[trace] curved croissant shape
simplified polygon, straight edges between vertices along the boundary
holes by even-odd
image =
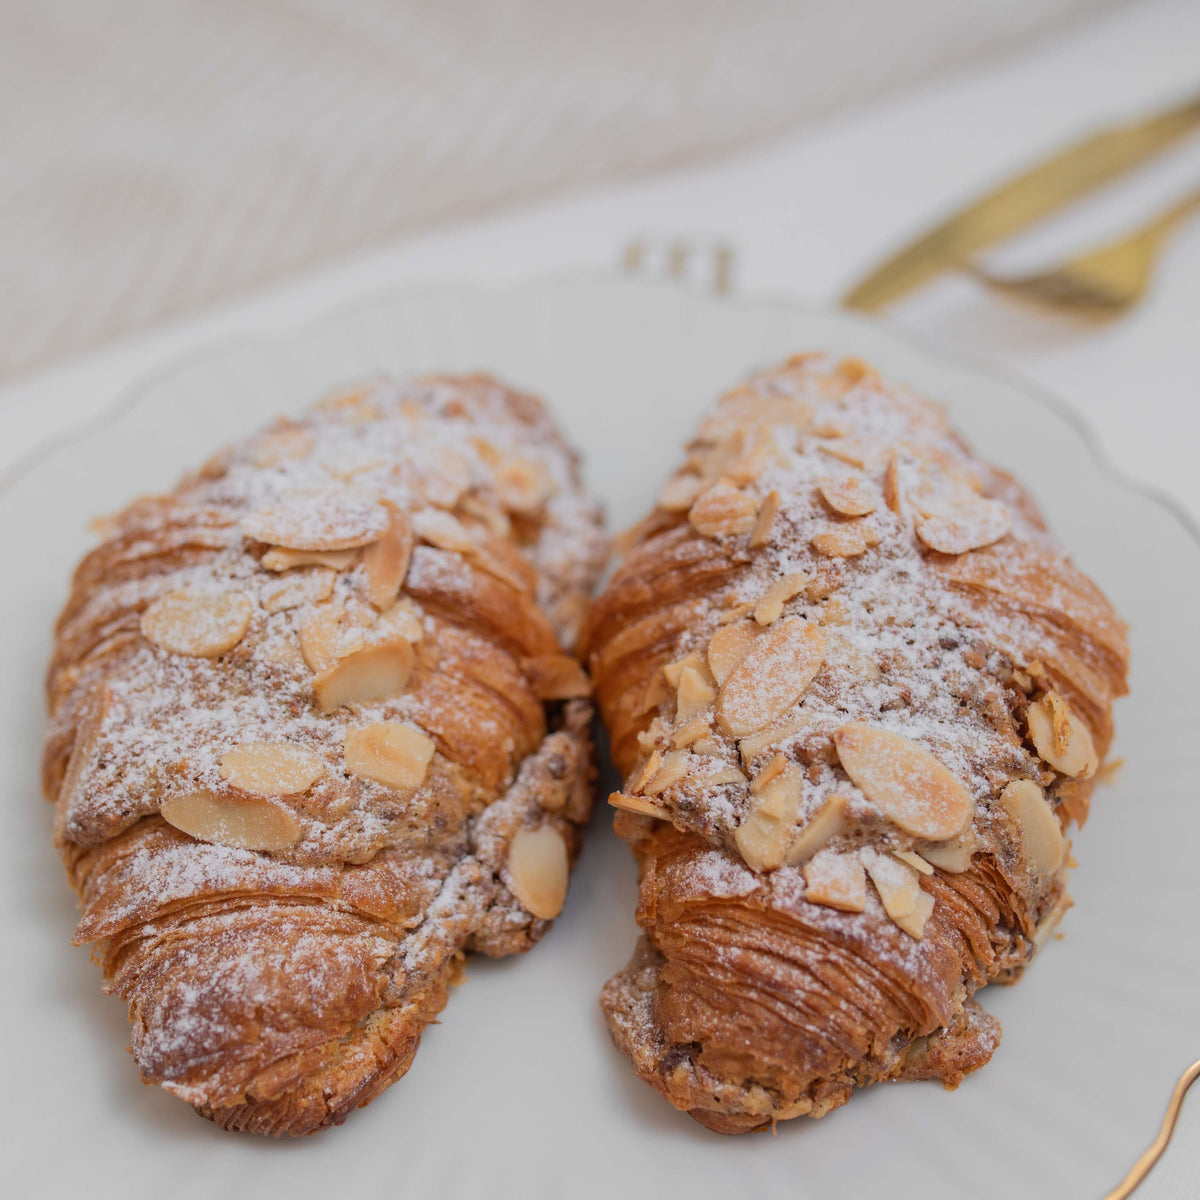
[[[1066,827],[1085,820],[1096,771],[1112,739],[1111,701],[1126,690],[1126,630],[1098,589],[1071,564],[1018,484],[967,449],[936,406],[884,381],[866,364],[803,355],[727,394],[704,421],[652,514],[627,537],[628,557],[590,612],[583,641],[624,788],[610,799],[642,869],[637,917],[645,933],[630,965],[606,985],[602,1001],[614,1039],[642,1077],[678,1107],[717,1132],[743,1132],[799,1115],[819,1116],[845,1102],[856,1087],[891,1078],[939,1078],[950,1088],[991,1057],[1000,1029],[971,997],[985,982],[1014,980],[1065,912]]]
[[[47,680],[51,718],[44,759],[44,791],[56,804],[55,841],[84,907],[75,941],[93,944],[108,987],[129,1002],[132,1051],[146,1082],[158,1083],[225,1128],[300,1135],[340,1122],[404,1073],[471,949],[497,956],[528,950],[558,913],[591,801],[590,689],[570,647],[604,554],[596,509],[582,494],[575,459],[537,401],[480,376],[377,384],[336,395],[298,421],[285,420],[225,451],[167,495],[141,499],[104,525],[104,542],[78,566]]]

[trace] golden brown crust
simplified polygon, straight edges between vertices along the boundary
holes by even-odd
[[[702,424],[683,468],[664,487],[658,509],[625,540],[630,553],[590,612],[583,642],[618,768],[626,775],[616,826],[640,861],[638,920],[645,934],[629,966],[606,985],[602,1002],[615,1040],[647,1083],[712,1130],[737,1133],[799,1115],[819,1116],[846,1101],[856,1087],[886,1079],[938,1078],[951,1087],[990,1058],[999,1028],[970,998],[986,982],[1016,979],[1066,907],[1063,829],[1085,818],[1097,766],[1112,739],[1111,701],[1124,692],[1128,653],[1123,622],[1048,534],[1035,506],[1010,476],[973,455],[933,405],[883,381],[866,365],[803,355],[727,394]]]
[[[75,941],[92,944],[109,988],[129,1002],[132,1050],[146,1082],[158,1082],[225,1128],[298,1135],[336,1124],[404,1073],[470,950],[501,956],[530,948],[556,914],[591,804],[591,705],[562,646],[570,646],[604,551],[595,507],[583,497],[575,460],[539,404],[484,377],[433,378],[400,387],[384,381],[334,396],[299,421],[284,421],[225,451],[169,495],[141,499],[107,523],[105,540],[81,564],[62,614],[47,686],[52,716],[44,753],[45,792],[56,805],[55,840],[84,908]],[[520,834],[537,832],[542,855],[514,863],[510,851]],[[520,895],[537,895],[537,916]]]

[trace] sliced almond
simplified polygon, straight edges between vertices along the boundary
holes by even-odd
[[[612,792],[608,799],[608,803],[615,808],[658,819],[667,819],[667,815],[664,809],[652,801],[640,796],[619,792]]]
[[[265,797],[299,794],[308,790],[324,772],[323,763],[319,756],[306,748],[285,742],[256,742],[239,745],[222,755],[219,767],[221,778],[241,791]]]
[[[721,686],[749,652],[760,632],[760,628],[756,623],[740,620],[735,623],[724,625],[715,632],[709,642],[706,653],[708,665],[714,679]]]
[[[834,741],[843,768],[868,799],[902,830],[917,837],[937,841],[955,837],[970,820],[974,806],[971,795],[947,768],[925,748],[896,733],[859,723],[841,726],[834,734]]]
[[[436,508],[428,508],[420,511],[412,517],[412,526],[415,533],[422,541],[441,549],[470,555],[475,549],[475,542],[464,525],[450,513]]]
[[[805,429],[812,422],[813,408],[806,400],[794,397],[759,394],[752,386],[744,386],[724,395],[715,408],[700,426],[697,435],[701,440],[723,442],[732,434],[757,426],[783,426],[799,431]]]
[[[742,737],[753,733],[778,720],[802,695],[819,671],[824,656],[824,639],[818,626],[790,616],[769,626],[722,686],[717,703],[717,718],[723,728],[733,736]]]
[[[387,510],[374,500],[345,487],[330,487],[294,493],[273,505],[250,514],[242,520],[242,532],[254,540],[295,550],[310,551],[335,551],[364,546],[380,538],[388,527],[389,517]]]
[[[689,509],[689,522],[702,536],[711,538],[749,533],[754,526],[757,514],[757,506],[751,497],[738,489],[728,480],[722,479],[702,493]]]
[[[357,548],[337,551],[306,551],[294,550],[278,547],[271,547],[263,556],[260,562],[264,569],[279,572],[288,571],[297,567],[318,566],[329,568],[335,571],[345,571],[358,562],[359,552]]]
[[[706,786],[713,787],[731,784],[744,787],[747,783],[746,776],[735,766],[731,764],[725,764],[706,774],[701,774],[700,779]]]
[[[812,903],[848,912],[864,912],[866,905],[866,877],[863,865],[856,854],[843,854],[827,849],[819,852],[804,865],[803,870],[806,885],[805,899]]]
[[[718,625],[723,626],[738,621],[752,613],[755,604],[749,602],[734,603],[718,617]]]
[[[933,909],[933,898],[920,888],[918,872],[892,855],[864,852],[866,870],[875,886],[887,915],[902,930],[918,940],[922,936],[926,922]]]
[[[818,553],[826,557],[855,557],[862,554],[873,544],[877,544],[877,537],[873,543],[868,529],[858,521],[848,521],[833,525],[827,526],[811,538],[811,544]]]
[[[1045,878],[1054,874],[1062,864],[1065,854],[1065,844],[1060,824],[1042,790],[1035,782],[1019,779],[1008,784],[1000,794],[1000,802],[1013,818],[1019,830],[1024,854],[1035,876]]]
[[[919,848],[920,856],[936,868],[950,874],[958,874],[966,872],[970,867],[973,855],[978,848],[978,840],[969,828],[956,838],[938,843],[922,843]]]
[[[663,756],[661,750],[653,749],[650,753],[633,783],[631,788],[635,792],[642,792],[657,773],[662,763]]]
[[[918,872],[923,875],[931,875],[935,872],[932,864],[914,851],[902,850],[894,852],[895,857]]]
[[[657,796],[683,779],[687,775],[689,755],[686,750],[670,750],[662,759],[661,764],[650,780],[641,790],[652,796]]]
[[[876,444],[853,438],[845,438],[827,443],[821,443],[819,448],[825,453],[841,461],[864,470],[873,471],[878,466],[883,450]]]
[[[411,789],[419,787],[424,781],[435,749],[434,741],[413,725],[389,721],[347,730],[344,741],[343,758],[347,770],[355,775],[395,789]]]
[[[782,864],[803,797],[803,774],[795,764],[788,764],[754,795],[749,813],[734,833],[735,844],[747,864],[755,871],[773,870]]]
[[[362,559],[367,578],[367,592],[370,602],[382,612],[395,602],[408,570],[414,539],[411,525],[404,511],[386,500],[383,504],[390,517],[389,526],[381,538],[365,547],[362,553]]]
[[[1006,506],[998,501],[975,498],[969,503],[962,503],[941,513],[921,517],[916,524],[916,532],[919,539],[931,549],[944,554],[957,555],[993,544],[1008,534],[1012,527],[1012,517]]]
[[[690,746],[708,734],[710,730],[708,719],[702,717],[695,717],[684,725],[675,730],[671,739],[674,748],[684,748]]]
[[[272,467],[289,460],[297,460],[307,457],[315,447],[315,438],[309,430],[298,427],[275,430],[263,436],[256,445],[252,455],[252,460],[256,466],[264,468]]]
[[[831,668],[839,669],[854,678],[875,681],[881,679],[882,673],[875,660],[858,648],[850,638],[842,634],[825,629],[826,643],[826,665]]]
[[[853,431],[853,427],[849,422],[842,420],[828,420],[815,425],[809,430],[812,436],[818,438],[840,438],[849,436]]]
[[[401,637],[414,645],[420,642],[424,635],[421,612],[409,598],[403,598],[380,614],[372,628],[374,634],[385,639],[394,636]]]
[[[340,658],[362,647],[366,639],[365,631],[360,627],[348,625],[344,606],[339,602],[318,605],[307,617],[300,629],[300,648],[305,661],[314,672],[320,672],[328,668]]]
[[[1099,762],[1090,730],[1057,692],[1050,691],[1037,701],[1026,707],[1026,714],[1030,737],[1040,757],[1054,769],[1072,778],[1089,778],[1098,770]]]
[[[899,478],[899,465],[897,457],[893,454],[888,461],[884,477],[883,494],[885,502],[890,510],[897,515],[901,515],[902,507]]]
[[[686,721],[709,707],[715,699],[717,693],[714,687],[700,670],[692,666],[687,666],[681,670],[677,690],[677,719]]]
[[[509,850],[507,869],[511,889],[526,910],[539,919],[550,920],[558,916],[564,904],[569,881],[569,853],[564,839],[553,826],[544,825],[537,829],[519,828],[513,838]]]
[[[784,741],[800,731],[808,725],[810,719],[807,714],[801,712],[780,723],[743,738],[739,742],[739,750],[743,763],[749,766],[764,751]]]
[[[199,790],[169,800],[159,809],[163,819],[176,828],[201,841],[245,850],[276,851],[287,849],[300,841],[301,829],[296,816],[282,805],[260,797],[237,797]]]
[[[758,602],[754,610],[755,621],[761,626],[768,625],[779,619],[787,602],[804,591],[810,579],[806,572],[801,571],[788,574],[771,584]]]
[[[590,696],[592,691],[592,684],[579,662],[572,657],[562,654],[553,654],[522,658],[521,663],[523,673],[535,695],[540,700],[551,701]]]
[[[658,497],[658,506],[670,512],[682,512],[689,509],[704,486],[704,482],[699,476],[689,473],[680,473],[673,476],[663,485]]]
[[[776,753],[772,760],[754,776],[750,784],[750,790],[752,794],[757,794],[769,783],[783,773],[789,762],[782,753]]]
[[[313,690],[319,711],[329,713],[344,705],[366,703],[398,696],[404,691],[411,673],[415,657],[412,645],[402,638],[372,644],[341,658],[313,678]]]
[[[494,472],[493,483],[502,502],[510,511],[525,514],[534,514],[558,491],[555,479],[544,464],[516,457],[509,457]]]
[[[157,598],[142,614],[140,625],[142,633],[147,639],[170,653],[193,657],[215,657],[228,651],[239,643],[248,629],[255,607],[253,602],[243,593],[230,591],[206,592],[181,590]]]
[[[333,589],[336,573],[328,568],[319,568],[300,572],[270,583],[262,591],[260,601],[262,608],[270,614],[297,607],[304,604],[318,604],[328,599]]]
[[[751,531],[748,544],[752,549],[766,544],[772,524],[781,507],[781,497],[777,490],[771,488],[759,508],[754,525]]]
[[[787,849],[784,861],[788,866],[798,866],[808,861],[830,841],[848,830],[849,824],[846,815],[848,800],[840,794],[831,794],[816,813],[806,823]]]
[[[847,516],[863,516],[874,512],[878,506],[879,498],[875,488],[864,479],[849,475],[823,479],[818,485],[819,491],[826,502],[836,513]]]
[[[703,659],[696,652],[691,652],[683,658],[664,665],[661,673],[672,689],[677,689],[680,683],[682,672],[689,667],[703,673],[707,670]]]

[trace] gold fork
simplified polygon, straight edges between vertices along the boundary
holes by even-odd
[[[970,262],[962,264],[972,275],[990,287],[1019,298],[1101,317],[1110,317],[1126,310],[1140,299],[1148,287],[1154,265],[1163,242],[1185,218],[1200,207],[1200,193],[1198,189],[1131,233],[1070,259],[1047,271],[1022,275],[1006,276]]]

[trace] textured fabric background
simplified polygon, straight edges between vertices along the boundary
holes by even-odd
[[[0,363],[0,374],[12,374],[379,241],[408,228],[600,180],[625,177],[742,146],[818,114],[1023,45],[1115,0],[626,0],[504,0],[500,3],[425,0],[8,0],[0,6]]]

